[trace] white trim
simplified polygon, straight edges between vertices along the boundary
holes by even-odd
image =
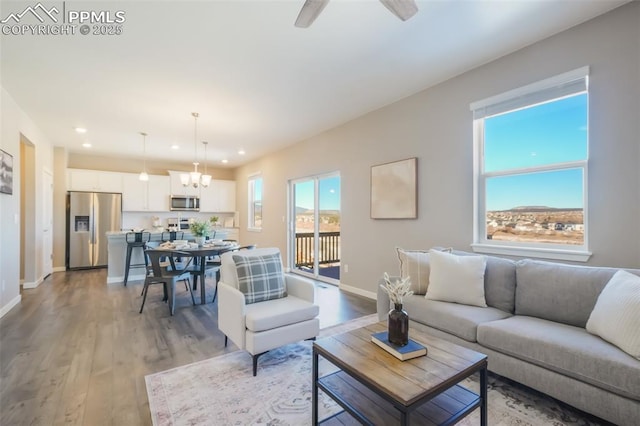
[[[581,262],[587,262],[592,254],[590,251],[578,250],[571,250],[544,248],[538,248],[519,246],[515,247],[513,246],[475,243],[471,245],[474,252],[481,253],[502,255],[548,259]]]
[[[528,94],[544,90],[566,82],[582,78],[589,75],[590,69],[588,65],[580,68],[570,71],[542,80],[495,95],[479,101],[472,102],[469,107],[472,111],[496,104],[515,98],[528,95]]]
[[[21,295],[19,294],[0,309],[0,318],[1,318],[10,311],[10,310],[21,302]]]
[[[107,284],[118,283],[123,283],[124,281],[124,276],[110,276],[112,277],[107,277]],[[147,277],[143,274],[134,275],[130,274],[128,280],[128,282],[140,280],[143,280]]]
[[[258,227],[253,226],[255,223],[255,201],[256,203],[255,194],[255,181],[260,179],[262,186],[262,191],[260,203],[261,203],[262,213],[264,213],[264,180],[261,172],[257,172],[247,177],[247,205],[248,209],[247,220],[247,231],[258,232],[262,230],[262,226]]]
[[[64,272],[66,271],[66,267],[64,266],[53,267],[53,272]]]
[[[351,293],[366,297],[373,300],[377,300],[377,294],[373,292],[368,291],[355,287],[340,283],[339,286],[340,289]]]
[[[23,289],[33,289],[38,287],[44,280],[43,276],[42,278],[41,276],[37,281],[33,282],[23,282],[22,287],[23,285]]]
[[[519,175],[536,173],[549,172],[586,168],[588,160],[575,160],[570,162],[556,163],[519,168],[503,169],[498,171],[486,172],[482,173],[482,175],[485,179],[488,178]]]

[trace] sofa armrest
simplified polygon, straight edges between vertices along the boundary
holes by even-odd
[[[377,309],[378,317],[379,321],[387,321],[388,315],[391,308],[391,303],[388,294],[379,286],[383,286],[386,284],[384,278],[380,278],[378,282],[377,293]],[[400,277],[392,276],[391,279],[396,279]]]
[[[245,322],[246,309],[245,298],[244,294],[235,288],[219,280],[218,285],[218,328],[241,349],[245,349],[246,320]]]
[[[287,289],[288,294],[302,299],[311,302],[309,303],[314,303],[315,297],[315,287],[314,282],[304,277],[298,276],[293,274],[285,273],[285,278]]]

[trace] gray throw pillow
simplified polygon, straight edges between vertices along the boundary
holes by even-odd
[[[249,304],[286,297],[287,295],[280,254],[257,256],[242,256],[234,255],[233,259],[236,265],[238,277],[238,288],[245,296],[245,302]]]

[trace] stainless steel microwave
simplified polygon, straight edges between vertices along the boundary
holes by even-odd
[[[193,196],[171,196],[170,210],[175,211],[200,211],[200,201],[199,197]]]

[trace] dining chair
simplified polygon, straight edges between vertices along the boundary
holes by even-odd
[[[147,297],[149,285],[162,283],[164,287],[164,300],[168,300],[170,315],[174,315],[175,305],[176,282],[184,280],[191,296],[192,302],[195,306],[195,299],[189,282],[191,274],[188,269],[189,264],[193,258],[191,254],[183,251],[156,249],[151,249],[144,251],[150,262],[150,274],[145,280],[143,291],[143,299],[140,311],[141,314]],[[168,258],[169,265],[166,265],[161,258]],[[178,257],[183,261],[181,263],[177,262]],[[176,266],[181,264],[182,267]]]

